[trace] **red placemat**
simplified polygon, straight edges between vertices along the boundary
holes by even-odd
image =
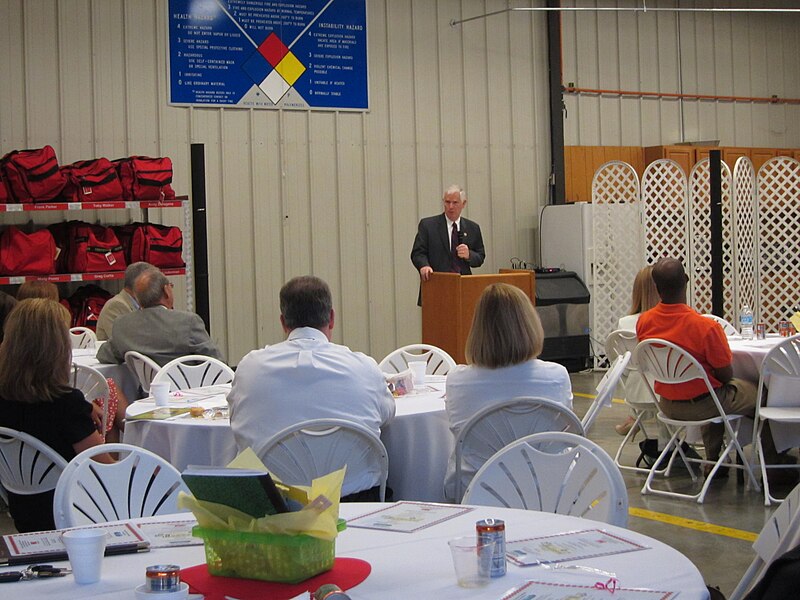
[[[206,600],[224,600],[225,596],[231,596],[240,600],[261,600],[265,598],[280,600],[292,598],[306,591],[313,591],[325,584],[336,584],[344,591],[364,581],[372,571],[369,562],[353,558],[336,558],[332,569],[328,571],[297,584],[281,583],[247,579],[213,576],[208,573],[207,565],[203,564],[181,570],[181,580],[188,583],[192,592],[205,594]]]

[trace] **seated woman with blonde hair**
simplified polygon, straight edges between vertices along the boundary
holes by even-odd
[[[65,318],[66,308],[54,301],[39,298],[20,301],[10,313],[5,324],[3,341],[0,345],[0,425],[32,435],[49,446],[68,461],[84,450],[104,443],[92,417],[92,407],[80,391],[70,387],[71,344]],[[9,508],[17,530],[21,532],[54,529],[53,510],[53,491],[32,495],[18,495],[8,492]],[[110,455],[104,453],[95,459],[102,462],[114,462]]]
[[[33,280],[22,283],[18,289],[16,295],[17,301],[34,298],[44,298],[59,302],[59,292],[57,286],[51,282],[40,280]]]
[[[451,431],[457,437],[465,423],[479,411],[489,406],[521,396],[543,397],[572,408],[572,391],[568,372],[562,365],[537,359],[543,348],[544,334],[540,320],[530,300],[520,289],[504,283],[487,286],[478,300],[471,329],[466,342],[465,355],[469,365],[460,365],[448,373],[446,381],[446,409]],[[455,483],[455,460],[451,454],[445,481],[445,494],[448,499],[459,501],[454,495]],[[463,490],[472,478],[480,465],[470,465],[470,457],[465,455],[462,476]]]

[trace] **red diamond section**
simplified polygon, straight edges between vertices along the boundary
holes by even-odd
[[[276,67],[288,52],[288,49],[274,32],[273,32],[262,42],[258,49],[262,56],[274,67]]]

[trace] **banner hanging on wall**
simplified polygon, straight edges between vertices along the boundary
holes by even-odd
[[[368,102],[366,0],[298,0],[291,2],[260,0],[169,0],[169,68],[171,104],[252,108],[329,109],[367,110]]]

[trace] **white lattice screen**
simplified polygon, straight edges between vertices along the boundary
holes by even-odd
[[[620,161],[613,161],[601,165],[595,173],[592,186],[592,212],[594,255],[593,288],[593,327],[592,338],[601,345],[609,334],[617,328],[619,318],[626,313],[630,300],[632,284],[636,274],[643,264],[642,253],[642,235],[639,178],[632,166]],[[600,366],[600,355],[604,352],[601,346],[595,353],[595,367]]]
[[[797,304],[800,296],[800,191],[800,161],[789,157],[770,158],[759,170],[757,179],[758,233],[758,283],[760,314],[760,321],[765,323],[768,330],[776,330],[778,321],[789,316],[789,310]]]
[[[756,202],[756,178],[753,165],[748,157],[741,157],[735,162],[733,175],[734,191],[734,218],[735,246],[734,277],[736,293],[736,306],[735,315],[740,314],[742,308],[746,303],[754,312],[754,317],[757,322],[761,321],[760,317],[757,288],[756,220],[757,209]],[[733,324],[739,319],[734,317]]]
[[[695,309],[702,313],[712,313],[711,220],[710,162],[707,157],[696,163],[689,176],[689,215],[691,279]],[[731,195],[732,189],[731,174],[728,166],[723,162],[721,168],[722,227],[723,237],[723,316],[730,322],[735,322],[734,248],[734,233]]]

